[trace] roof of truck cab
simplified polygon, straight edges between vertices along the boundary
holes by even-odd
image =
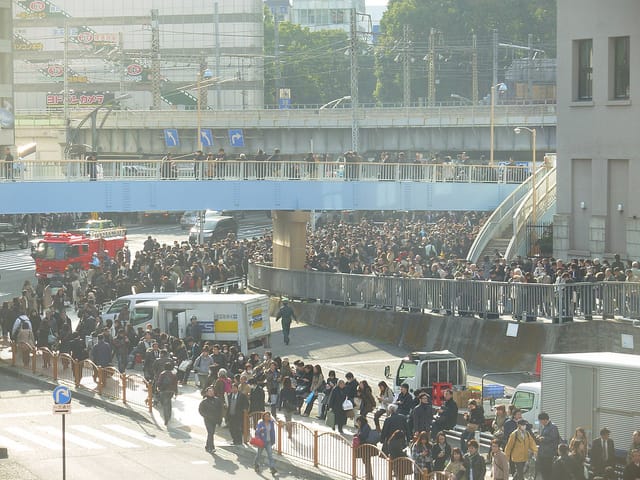
[[[569,363],[585,365],[625,367],[634,368],[640,368],[640,355],[609,352],[589,352],[587,353],[551,354],[542,354],[542,361],[559,361],[565,363]]]

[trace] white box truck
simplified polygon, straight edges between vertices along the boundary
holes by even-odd
[[[269,300],[266,295],[256,294],[193,294],[184,293],[135,305],[131,316],[132,320],[151,324],[172,335],[184,338],[191,318],[195,315],[202,331],[202,339],[218,343],[237,344],[242,352],[247,352],[252,348],[269,346],[270,334]]]
[[[618,445],[626,446],[631,440],[633,431],[640,427],[640,402],[637,397],[640,390],[640,355],[605,352],[594,352],[590,353],[552,354],[541,355],[541,382],[519,384],[512,398],[512,404],[526,411],[525,418],[536,426],[538,413],[544,411],[548,413],[552,422],[558,426],[561,438],[569,442],[577,427],[583,427],[590,439],[598,437],[601,428],[607,427],[611,432],[611,436]]]

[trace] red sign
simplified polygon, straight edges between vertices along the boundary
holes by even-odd
[[[92,43],[94,38],[93,33],[86,31],[78,33],[77,37],[76,37],[78,42],[86,44]]]
[[[48,66],[46,71],[49,76],[54,77],[59,77],[63,76],[64,72],[64,68],[60,65],[54,64],[55,65],[50,65]]]
[[[37,0],[33,0],[29,5],[29,9],[34,12],[42,12],[46,9],[46,5],[44,1]]]
[[[126,67],[126,74],[129,76],[137,76],[141,74],[143,70],[142,66],[138,64],[131,64]]]

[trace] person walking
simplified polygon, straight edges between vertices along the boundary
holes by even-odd
[[[156,387],[158,395],[165,426],[168,425],[172,415],[172,406],[171,401],[174,395],[177,396],[178,392],[177,379],[176,375],[172,372],[173,366],[172,362],[166,362],[164,365],[164,369],[159,375],[156,383]]]
[[[275,423],[271,416],[270,412],[264,412],[261,419],[258,423],[255,430],[255,436],[263,441],[263,446],[258,448],[254,463],[254,469],[258,474],[260,471],[260,464],[262,453],[266,452],[267,457],[271,474],[275,475],[277,472],[273,457],[272,447],[275,442]]]
[[[244,414],[249,408],[249,401],[246,395],[238,391],[238,384],[233,384],[231,388],[231,393],[228,394],[228,404],[229,408],[228,415],[229,428],[232,438],[233,445],[242,445],[242,433]]]
[[[215,452],[214,437],[217,425],[222,422],[223,412],[223,408],[224,402],[220,397],[216,396],[213,386],[210,386],[205,389],[205,395],[199,406],[199,414],[203,417],[207,433],[207,438],[205,447],[205,451],[209,453]]]
[[[282,319],[282,329],[284,337],[284,341],[285,345],[289,345],[290,341],[290,328],[292,319],[298,321],[293,310],[289,305],[289,301],[287,298],[283,298],[282,301],[283,305],[278,312],[276,318],[276,322]]]
[[[524,467],[529,458],[529,453],[537,454],[538,448],[532,435],[527,429],[527,421],[523,419],[518,421],[518,428],[510,435],[505,448],[505,455],[515,464],[515,472],[513,480],[524,480]]]
[[[542,412],[537,416],[540,423],[540,432],[537,438],[539,448],[536,463],[536,471],[541,475],[543,480],[551,480],[553,461],[557,453],[561,438],[557,426],[550,421],[549,416],[546,412]]]

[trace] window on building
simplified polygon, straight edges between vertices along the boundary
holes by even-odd
[[[593,42],[591,39],[577,40],[577,100],[592,100],[593,68]]]
[[[630,56],[630,37],[626,36],[622,37],[616,37],[612,39],[613,52],[613,99],[628,99],[630,95],[629,89],[630,85],[630,72],[629,68]]]

